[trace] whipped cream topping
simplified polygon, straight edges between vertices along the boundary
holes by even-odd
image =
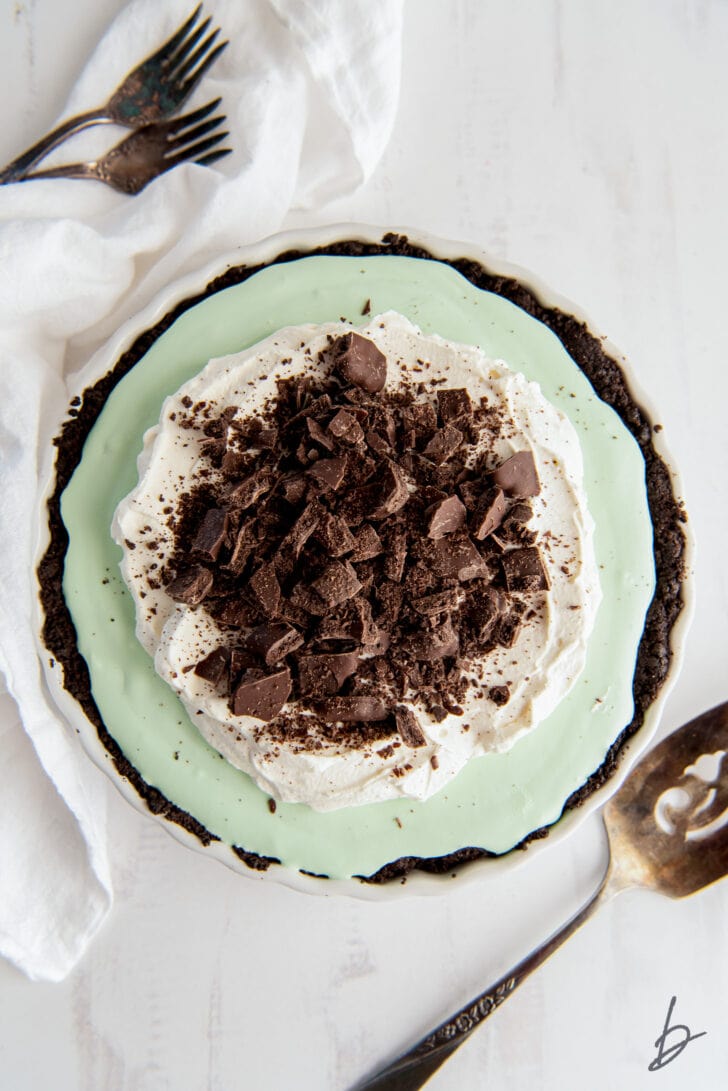
[[[172,601],[159,578],[174,550],[173,517],[179,497],[190,492],[209,469],[203,455],[204,435],[183,426],[188,406],[204,403],[218,411],[237,405],[240,418],[258,414],[275,397],[277,380],[314,369],[317,357],[330,341],[353,328],[347,323],[287,328],[246,351],[214,361],[164,403],[159,424],[147,433],[138,464],[139,484],[117,509],[112,532],[123,550],[122,573],[135,601],[138,638],[154,660],[156,669],[180,697],[197,729],[229,762],[252,776],[261,788],[284,802],[303,802],[320,811],[402,797],[424,800],[444,786],[469,760],[490,751],[506,749],[550,714],[581,672],[600,594],[592,541],[593,528],[582,483],[582,460],[577,437],[569,421],[544,399],[538,387],[500,361],[487,360],[478,349],[425,335],[401,315],[388,312],[356,330],[376,343],[388,359],[387,390],[420,376],[425,365],[427,378],[444,380],[449,388],[465,387],[476,402],[484,397],[507,425],[489,447],[499,462],[518,451],[531,451],[538,471],[541,491],[532,501],[533,517],[528,527],[537,532],[551,590],[527,597],[532,615],[511,647],[497,647],[476,667],[480,685],[470,690],[460,715],[451,714],[438,721],[417,705],[412,708],[427,742],[413,748],[397,738],[357,747],[324,740],[312,749],[261,730],[261,720],[231,714],[228,699],[189,668],[220,645],[226,635],[204,609]],[[509,698],[502,706],[482,695],[489,687],[508,686]]]

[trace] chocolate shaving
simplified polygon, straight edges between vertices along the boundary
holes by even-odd
[[[227,511],[214,507],[206,512],[192,543],[192,552],[203,560],[212,562],[216,560],[227,537],[229,518]]]

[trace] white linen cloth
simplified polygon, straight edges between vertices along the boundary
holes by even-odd
[[[112,889],[105,840],[105,779],[92,765],[45,696],[33,632],[35,577],[31,562],[39,467],[67,403],[67,380],[124,320],[139,311],[165,284],[204,264],[211,256],[275,232],[290,208],[317,206],[362,184],[374,168],[391,133],[398,101],[401,55],[402,0],[206,0],[205,11],[231,43],[183,108],[184,113],[221,95],[234,153],[210,168],[185,164],[161,177],[133,198],[91,181],[39,181],[0,187],[0,553],[3,569],[0,603],[0,664],[9,692],[0,699],[0,951],[34,979],[61,980],[74,966],[111,907]],[[163,42],[190,15],[192,0],[134,0],[117,17],[81,74],[61,118],[104,103],[126,72]],[[89,158],[123,138],[124,130],[104,125],[76,137],[54,153],[48,164]]]

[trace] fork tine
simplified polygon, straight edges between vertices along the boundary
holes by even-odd
[[[167,123],[167,130],[169,134],[174,135],[209,116],[210,113],[220,105],[222,100],[219,96],[218,98],[190,113],[177,118]]]
[[[220,29],[218,28],[211,32],[193,53],[181,58],[180,62],[173,73],[173,77],[180,83],[185,78],[205,56],[220,33]]]
[[[232,148],[224,148],[207,154],[195,159],[196,164],[206,166],[211,166],[213,163],[227,155],[232,153]]]
[[[176,152],[176,154],[165,158],[165,163],[171,166],[175,166],[183,162],[196,159],[196,157],[203,154],[217,145],[223,139],[229,135],[229,132],[224,131]]]
[[[198,28],[196,28],[193,34],[181,43],[178,48],[165,62],[165,67],[173,72],[176,67],[184,62],[191,52],[207,31],[212,20],[209,15]]]
[[[153,56],[148,59],[145,63],[151,65],[164,62],[170,56],[175,52],[180,44],[197,21],[202,8],[201,2],[195,9],[187,20],[160,48]]]
[[[201,123],[191,129],[187,129],[173,139],[168,140],[168,145],[172,150],[186,145],[216,128],[226,120],[225,114]]]
[[[198,67],[184,82],[179,89],[180,92],[185,98],[189,96],[196,85],[227,46],[230,43],[226,40],[215,47],[205,60]]]

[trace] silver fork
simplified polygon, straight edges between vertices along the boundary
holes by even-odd
[[[70,178],[96,179],[109,185],[117,191],[131,195],[137,194],[155,177],[180,164],[189,161],[208,166],[230,152],[230,148],[215,148],[230,133],[223,131],[207,136],[225,120],[224,114],[204,121],[221,102],[220,97],[200,109],[176,119],[148,124],[136,130],[96,161],[63,165],[23,174],[16,180],[22,182],[35,179]]]
[[[219,27],[205,36],[211,21],[210,16],[196,27],[202,8],[200,3],[188,19],[163,46],[129,73],[103,106],[68,119],[0,171],[0,184],[22,180],[27,171],[63,140],[89,126],[104,123],[113,123],[134,129],[164,120],[181,107],[201,79],[229,43],[225,41],[213,46],[219,34]]]

